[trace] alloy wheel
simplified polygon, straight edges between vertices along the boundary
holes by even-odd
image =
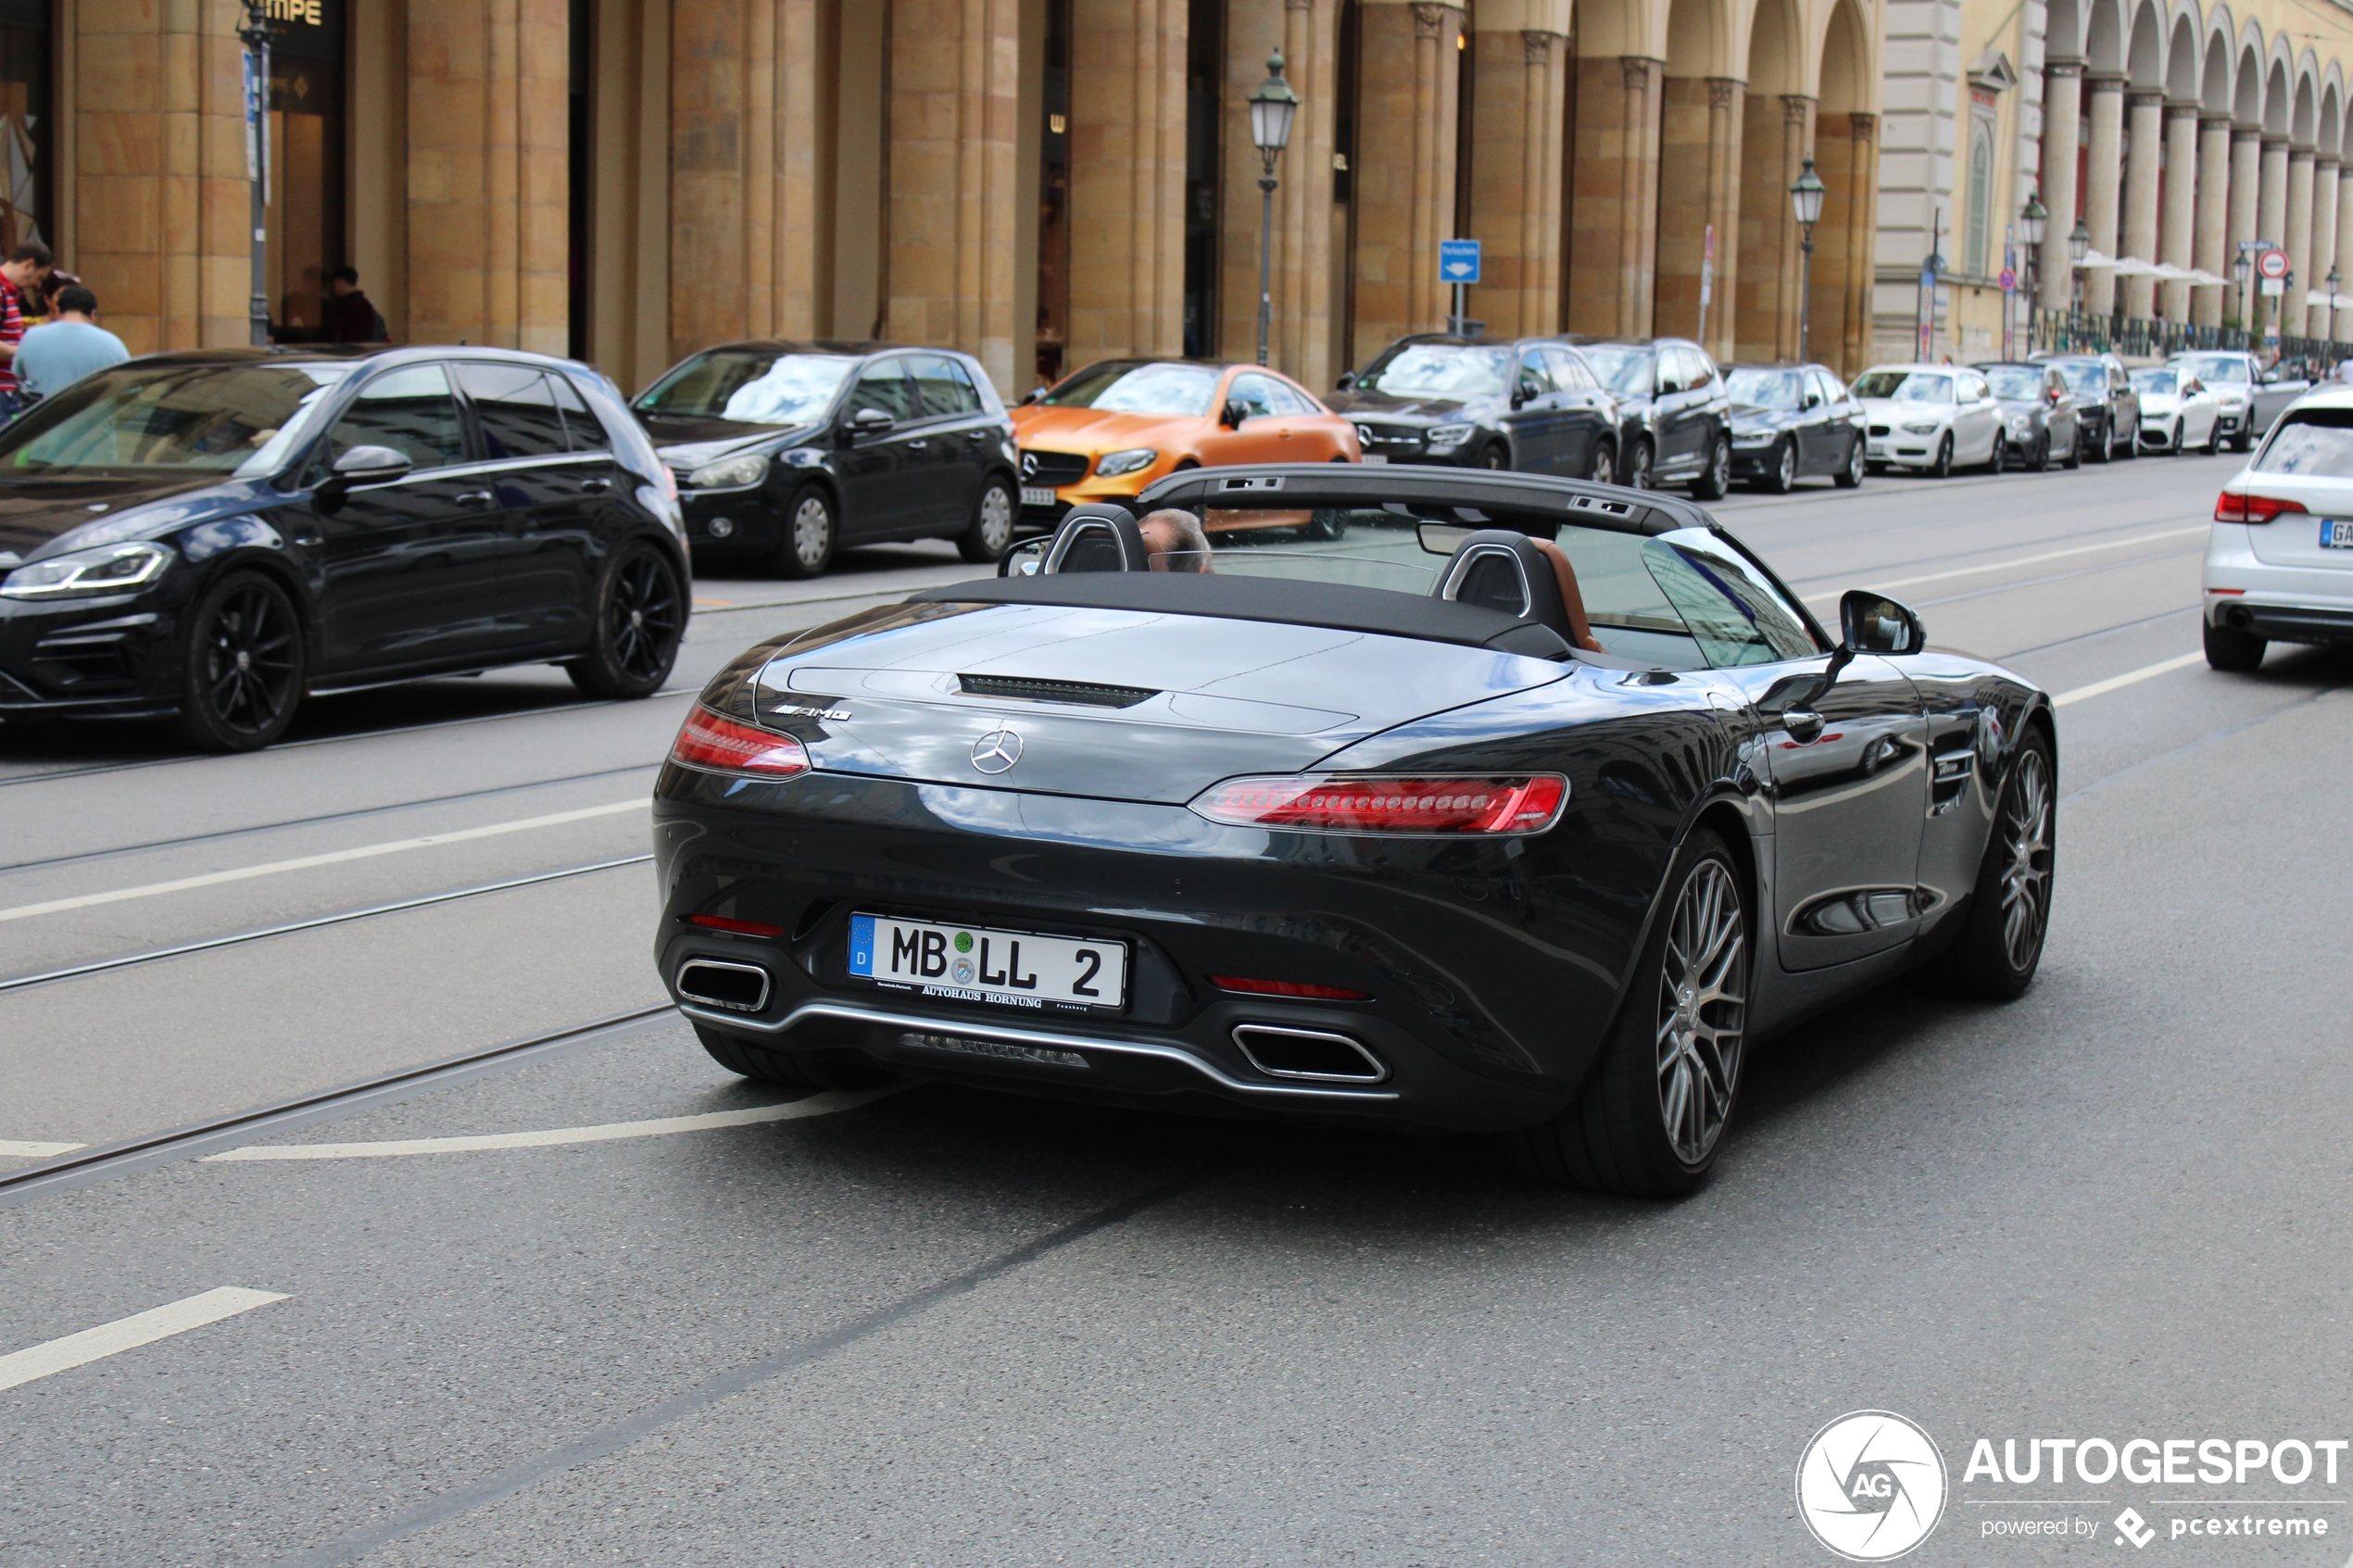
[[[1591,461],[1588,478],[1593,483],[1609,484],[1614,483],[1615,469],[1613,455],[1607,446],[1596,446]]]
[[[1634,446],[1629,461],[1625,483],[1629,487],[1640,490],[1653,489],[1651,449],[1646,443],[1637,442]]]
[[[1661,965],[1655,1041],[1658,1102],[1664,1130],[1676,1157],[1687,1166],[1703,1164],[1714,1148],[1731,1109],[1742,1063],[1745,1007],[1745,935],[1739,892],[1729,867],[1713,856],[1698,861],[1678,895]]]
[[[1774,487],[1777,492],[1786,493],[1793,487],[1796,476],[1796,468],[1793,444],[1785,442],[1780,445],[1774,480]]]
[[[258,582],[242,584],[221,600],[205,634],[202,691],[214,717],[226,729],[247,736],[268,731],[297,696],[298,632],[280,595]]]
[[[791,523],[791,546],[797,562],[807,571],[813,573],[823,566],[830,553],[834,525],[829,506],[822,496],[812,494],[804,496],[795,509]]]
[[[2050,784],[2047,765],[2040,749],[2029,748],[2020,752],[2002,825],[2004,859],[2001,883],[2004,947],[2012,968],[2023,971],[2036,957],[2046,926],[2052,862]]]
[[[984,490],[978,512],[977,532],[979,544],[993,556],[1001,554],[1010,543],[1013,529],[1013,506],[1010,494],[1001,483],[991,483]]]
[[[683,628],[679,590],[665,564],[648,549],[624,561],[616,574],[606,611],[614,660],[635,682],[657,679],[666,672],[672,651]]]

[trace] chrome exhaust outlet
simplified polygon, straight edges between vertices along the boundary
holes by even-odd
[[[1234,1027],[1231,1037],[1253,1068],[1265,1076],[1297,1081],[1369,1085],[1383,1082],[1390,1076],[1390,1069],[1370,1049],[1353,1038],[1334,1032],[1244,1022]]]
[[[678,969],[673,987],[681,997],[701,1005],[736,1012],[756,1013],[763,1009],[770,996],[771,977],[766,970],[757,965],[698,958],[687,960]]]

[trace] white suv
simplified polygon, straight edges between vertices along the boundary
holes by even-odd
[[[2219,671],[2251,671],[2260,664],[2269,642],[2353,643],[2353,386],[2311,392],[2280,415],[2249,463],[2229,482],[2218,501],[2204,566],[2204,646],[2208,663]]]

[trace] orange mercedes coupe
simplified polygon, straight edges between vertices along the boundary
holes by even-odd
[[[1090,500],[1126,501],[1176,469],[1245,463],[1358,461],[1362,455],[1353,426],[1290,379],[1260,365],[1124,358],[1099,362],[1078,371],[1012,412],[1019,458],[1023,521],[1031,524],[1055,524],[1071,505]]]

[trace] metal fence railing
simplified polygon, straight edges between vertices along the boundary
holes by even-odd
[[[2029,332],[2030,351],[2062,352],[2114,352],[2126,358],[2159,358],[2192,350],[2244,350],[2259,346],[2246,329],[2228,325],[2209,327],[2183,322],[2104,316],[2036,307]],[[2353,343],[2284,336],[2276,340],[2282,358],[2308,361],[2322,373],[2353,355]]]

